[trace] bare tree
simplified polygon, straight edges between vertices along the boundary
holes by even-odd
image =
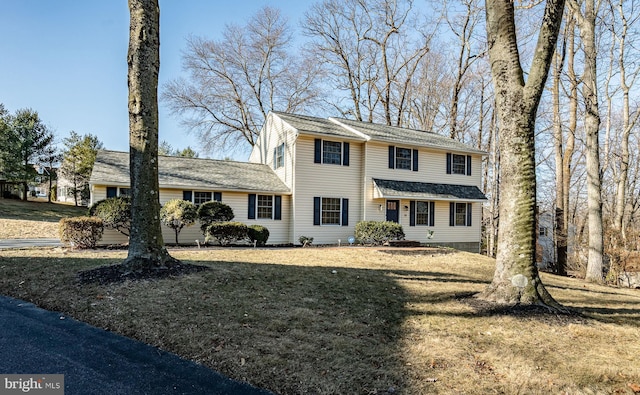
[[[541,282],[535,261],[537,227],[536,222],[536,189],[534,132],[537,110],[547,77],[561,24],[565,0],[547,0],[540,27],[536,49],[526,83],[525,81],[517,42],[513,0],[486,0],[486,23],[489,54],[496,100],[496,109],[500,125],[500,221],[496,267],[491,285],[483,292],[482,297],[488,300],[511,304],[543,304],[560,308]]]
[[[381,121],[389,125],[403,126],[407,119],[406,114],[412,110],[412,84],[423,60],[429,51],[429,47],[435,28],[428,34],[426,28],[417,26],[417,12],[413,6],[413,0],[349,0],[345,1],[327,0],[322,3],[314,5],[305,17],[305,32],[312,39],[313,51],[325,66],[330,83],[346,93],[348,104],[343,104],[344,98],[337,97],[333,104],[344,116],[350,116],[361,121]]]
[[[597,53],[595,29],[596,25],[596,18],[599,7],[599,0],[566,0],[575,18],[579,30],[584,52],[584,67],[582,87],[582,93],[585,106],[586,161],[587,171],[587,195],[589,234],[589,247],[586,280],[598,282],[603,282],[603,264],[604,248],[603,233],[601,177],[599,142],[600,119],[598,99],[597,76]]]
[[[128,53],[129,119],[131,195],[132,210],[128,256],[122,265],[134,269],[167,266],[178,262],[169,255],[164,246],[159,215],[160,210],[158,172],[158,99],[157,92],[160,63],[159,56],[159,6],[157,0],[129,0],[130,20],[130,36]]]
[[[187,41],[187,48],[183,57],[184,67],[189,74],[188,78],[179,78],[168,83],[164,88],[162,99],[167,102],[174,114],[183,117],[182,124],[198,134],[203,144],[203,150],[211,153],[214,149],[231,148],[238,146],[252,147],[269,111],[273,110],[290,112],[303,111],[319,101],[319,91],[316,85],[316,79],[320,72],[318,63],[314,59],[298,57],[290,50],[292,42],[290,28],[278,9],[264,7],[243,26],[228,25],[221,40],[212,40],[201,37],[190,37]]]

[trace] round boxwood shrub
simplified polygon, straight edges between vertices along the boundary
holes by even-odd
[[[268,229],[266,227],[259,225],[250,225],[247,230],[248,237],[251,242],[258,246],[264,246],[268,239],[270,234]]]
[[[196,206],[191,202],[180,199],[172,199],[163,205],[160,211],[160,219],[163,224],[175,231],[175,243],[179,245],[178,236],[183,228],[193,225],[198,218]]]
[[[89,216],[95,216],[101,219],[106,229],[113,229],[128,237],[130,232],[131,210],[131,200],[129,196],[121,196],[117,197],[112,197],[97,202],[89,208]]]
[[[234,214],[232,208],[226,204],[216,201],[212,201],[201,204],[198,208],[197,213],[203,235],[207,236],[207,229],[212,223],[219,222],[229,222],[234,218]]]

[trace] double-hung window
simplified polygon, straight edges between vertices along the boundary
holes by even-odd
[[[273,219],[273,195],[257,195],[257,219]]]
[[[197,204],[197,206],[210,201],[212,200],[212,194],[211,192],[207,192],[195,191],[193,194],[194,201],[193,201],[196,206]]]
[[[431,201],[410,201],[410,226],[435,226],[435,202]]]
[[[284,166],[284,160],[285,144],[283,143],[278,146],[274,148],[274,169],[277,169]]]
[[[414,149],[393,146],[389,146],[389,169],[398,169],[418,171],[418,150]]]
[[[450,202],[450,226],[472,226],[472,203],[466,203]]]
[[[348,142],[332,141],[319,139],[315,139],[314,146],[314,163],[331,164],[336,165],[349,166],[349,157],[350,145]]]
[[[247,219],[266,219],[281,220],[282,212],[282,195],[268,195],[248,194],[248,212]]]
[[[348,226],[348,199],[344,198],[324,197],[314,197],[314,225],[327,225]]]
[[[463,155],[459,154],[447,153],[446,156],[446,174],[455,174],[471,176],[471,165],[472,159],[470,155]]]

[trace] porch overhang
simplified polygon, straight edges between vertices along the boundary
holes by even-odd
[[[450,201],[479,202],[483,202],[487,200],[486,196],[476,186],[432,183],[418,182],[389,180],[373,178],[374,190],[374,199],[388,199],[427,200]]]

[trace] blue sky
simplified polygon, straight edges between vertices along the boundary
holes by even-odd
[[[107,149],[128,151],[127,74],[126,56],[128,43],[129,14],[126,0],[3,0],[0,4],[0,101],[10,113],[22,108],[36,109],[45,124],[53,130],[60,141],[73,130],[81,134],[91,133],[97,135]],[[289,19],[291,26],[298,31],[298,21],[313,2],[300,0],[160,0],[161,25],[161,45],[160,90],[165,82],[181,75],[181,52],[185,47],[185,38],[191,34],[218,39],[228,23],[244,24],[259,8],[267,5],[281,10]],[[160,106],[160,140],[166,140],[176,148],[183,148],[189,145],[198,152],[197,138],[187,134],[161,101]],[[223,159],[228,153],[219,152],[209,156]],[[247,158],[233,156],[241,161]]]

